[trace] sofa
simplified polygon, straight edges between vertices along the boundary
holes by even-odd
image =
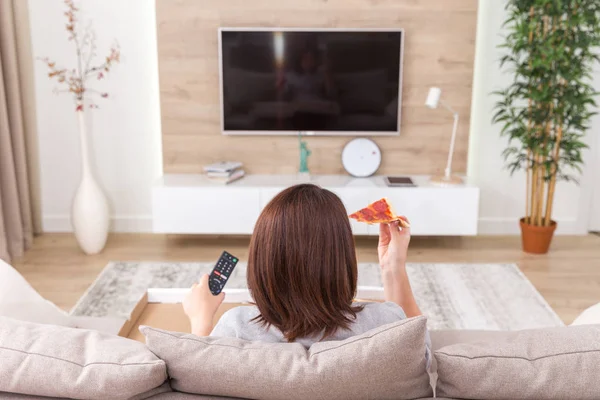
[[[230,338],[197,337],[193,335],[145,327],[140,328],[146,339],[146,344],[97,331],[27,322],[0,316],[0,399],[46,399],[51,398],[163,400],[246,398],[269,399],[399,399],[438,398],[503,399],[600,399],[600,325],[587,325],[508,332],[456,331],[431,331],[433,363],[428,374],[424,354],[426,317],[416,317],[384,326],[346,340],[317,343],[307,349],[292,343],[265,344]]]

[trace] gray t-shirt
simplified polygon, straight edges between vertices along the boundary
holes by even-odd
[[[259,309],[255,306],[242,306],[231,309],[223,315],[209,336],[228,337],[234,337],[246,340],[275,343],[286,342],[284,335],[278,328],[271,326],[266,328],[251,320],[259,315]],[[407,318],[402,308],[393,302],[377,303],[371,302],[357,303],[364,306],[363,310],[356,314],[356,320],[351,324],[350,329],[338,330],[334,335],[322,340],[343,340],[366,332],[377,327]],[[315,342],[321,341],[320,336],[299,338],[295,341],[307,348]],[[427,332],[425,354],[429,368],[431,358],[430,351],[431,343]]]

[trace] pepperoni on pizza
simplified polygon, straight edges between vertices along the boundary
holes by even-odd
[[[388,223],[395,221],[399,221],[400,226],[406,228],[410,227],[409,223],[401,217],[396,215],[388,201],[386,197],[379,200],[356,212],[348,216],[360,222],[364,222],[369,224]]]

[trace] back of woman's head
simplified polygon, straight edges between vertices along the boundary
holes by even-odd
[[[357,264],[353,236],[345,208],[340,199],[329,191],[307,183],[288,188],[277,195],[265,208],[256,223],[249,250],[248,285],[260,313],[257,321],[276,327],[282,331],[287,340],[292,341],[296,338],[323,334],[325,338],[341,328],[347,328],[354,318],[357,310],[352,304],[357,285]]]

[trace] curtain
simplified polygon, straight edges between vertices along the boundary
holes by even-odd
[[[29,141],[26,134],[31,134],[31,127],[35,126],[35,121],[26,121],[31,115],[32,96],[23,96],[32,86],[32,77],[27,73],[31,71],[31,58],[28,31],[26,38],[19,37],[28,26],[27,16],[23,21],[24,2],[20,0],[0,0],[0,258],[8,262],[13,257],[18,257],[32,244],[34,227],[30,186],[30,174],[27,161]],[[22,56],[29,53],[27,57]]]

